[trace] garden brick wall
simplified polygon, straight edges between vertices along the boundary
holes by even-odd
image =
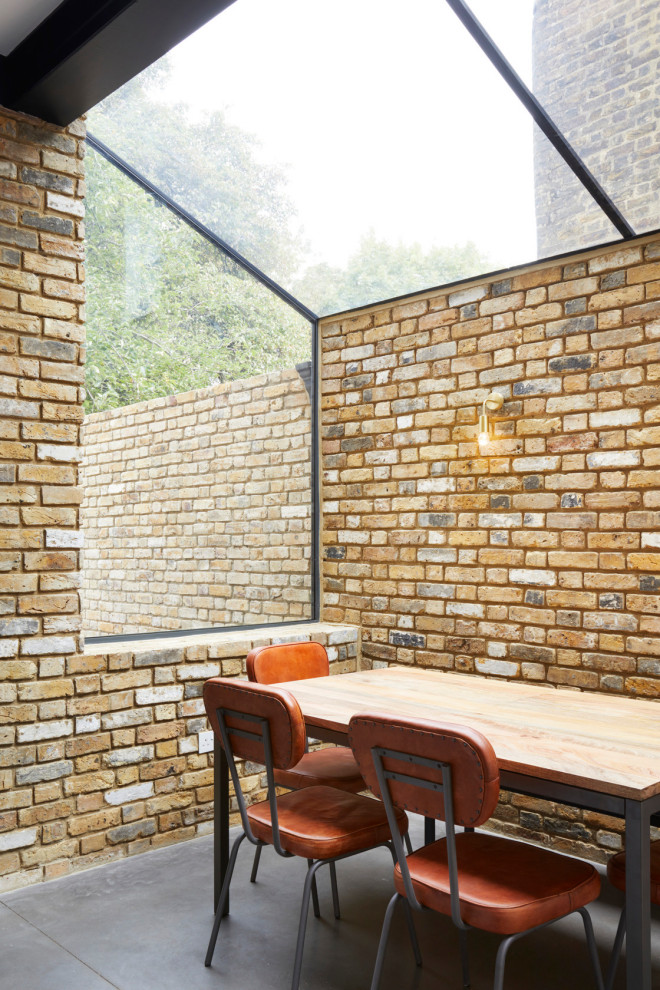
[[[85,538],[83,577],[84,630],[87,635],[121,634],[156,630],[278,622],[311,617],[311,425],[309,396],[300,375],[293,369],[93,414],[85,418],[82,521]]]
[[[95,652],[93,648],[67,657],[64,675],[29,684],[60,707],[41,718],[25,718],[18,726],[11,746],[0,748],[0,757],[12,782],[0,792],[0,892],[48,879],[213,831],[213,754],[198,753],[198,732],[209,729],[201,695],[204,681],[211,676],[245,676],[245,657],[255,645],[312,638],[327,645],[333,674],[357,669],[359,641],[358,629],[314,624],[264,631],[221,633],[123,644],[112,651]],[[265,799],[264,775],[255,765],[240,768],[244,789],[252,801]],[[234,823],[238,822],[238,810],[233,797],[230,809]]]
[[[44,863],[50,846],[65,829],[56,810],[69,768],[63,737],[69,734],[71,683],[66,677],[66,666],[79,649],[78,549],[80,545],[77,479],[83,379],[83,181],[84,125],[79,121],[64,129],[0,109],[0,874],[0,878],[13,875],[24,861]]]
[[[565,264],[537,265],[502,278],[432,293],[322,321],[323,619],[361,626],[363,665],[407,664],[543,683],[562,689],[581,689],[660,698],[660,240],[656,238],[570,258]],[[616,821],[517,796],[500,813],[512,827],[547,842],[549,833],[578,843],[570,848],[598,857],[621,843]],[[495,435],[483,452],[475,442],[480,404],[492,389],[506,397],[504,407],[493,419]]]

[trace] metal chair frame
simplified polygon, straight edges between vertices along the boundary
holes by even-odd
[[[407,914],[417,965],[421,965],[421,961],[410,907],[417,911],[430,910],[419,902],[415,893],[406,857],[395,822],[393,801],[388,780],[433,790],[443,794],[445,815],[447,854],[450,890],[451,919],[459,931],[463,984],[466,989],[470,987],[469,964],[467,948],[467,932],[474,928],[463,921],[461,916],[455,834],[452,776],[451,766],[444,762],[375,745],[371,750],[376,775],[391,831],[394,849],[404,885],[405,897],[397,892],[389,901],[384,920],[370,990],[378,990],[384,962],[389,932],[394,911],[399,901],[409,906]],[[507,953],[512,944],[524,936],[553,924],[558,918],[503,939],[497,950],[493,990],[502,990]],[[586,907],[577,909],[582,917],[597,990],[605,990],[599,962],[591,918]],[[385,757],[441,772],[442,783],[386,769],[383,763]]]
[[[272,844],[277,854],[285,858],[291,858],[295,855],[283,849],[280,839],[277,802],[274,778],[269,719],[260,716],[251,715],[228,708],[217,708],[216,714],[239,809],[243,831],[233,843],[220,895],[205,959],[205,967],[211,965],[220,926],[223,917],[239,849],[245,838],[259,849],[267,845],[253,834],[247,812],[247,808],[236,766],[229,735],[240,736],[263,744],[264,751],[273,840]],[[303,891],[291,986],[292,990],[298,990],[300,979],[310,897],[313,903],[315,916],[319,917],[318,894],[316,888],[316,874],[321,867],[328,864],[330,869],[334,912],[336,920],[340,918],[335,863],[359,853],[352,852],[329,859],[309,860]],[[225,716],[259,725],[259,732],[232,726],[228,729]],[[409,908],[407,912],[409,929],[417,957],[416,938]],[[397,857],[390,841],[378,844],[388,847],[395,863]]]
[[[606,990],[612,990],[622,948],[626,935],[626,911],[624,906],[621,913],[605,980],[605,986]]]

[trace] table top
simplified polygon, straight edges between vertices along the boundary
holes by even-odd
[[[308,727],[345,734],[352,714],[368,711],[464,724],[480,730],[492,743],[501,769],[600,792],[640,800],[660,794],[660,703],[594,693],[557,690],[545,685],[498,681],[477,676],[415,668],[392,667],[278,684],[289,690],[299,702]]]

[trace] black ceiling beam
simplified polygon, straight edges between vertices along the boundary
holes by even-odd
[[[0,104],[65,127],[163,55],[190,34],[231,4],[234,0],[64,0],[49,16],[0,63]]]
[[[625,218],[543,107],[516,72],[470,9],[464,0],[445,0],[458,17],[485,54],[534,119],[536,123],[612,223],[625,238],[634,237],[636,233]]]

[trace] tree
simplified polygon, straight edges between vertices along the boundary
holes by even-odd
[[[372,230],[361,239],[360,245],[343,269],[322,264],[308,269],[295,285],[294,292],[318,313],[334,313],[386,299],[423,290],[481,273],[489,268],[489,259],[471,242],[451,247],[436,247],[425,253],[419,244],[407,245],[399,242],[396,246],[376,237]]]
[[[311,348],[310,324],[242,269],[233,260],[91,149],[87,160],[88,411],[97,411],[296,365],[309,359]],[[253,140],[237,129],[227,127],[218,113],[206,125],[190,123],[180,107],[166,113],[140,76],[90,114],[90,127],[99,125],[108,144],[190,210],[251,259],[286,273],[297,263],[298,246],[287,230],[291,207],[282,190],[283,177],[273,169],[263,168],[252,159]]]
[[[112,94],[88,114],[88,130],[245,257],[281,284],[285,284],[300,266],[304,245],[298,232],[292,232],[295,210],[287,192],[287,178],[285,170],[257,162],[258,141],[256,137],[228,123],[223,113],[217,111],[200,118],[193,118],[189,107],[163,102],[162,90],[171,72],[166,58],[161,60]]]
[[[310,359],[311,325],[220,250],[97,153],[90,150],[87,164],[88,411],[96,411],[294,366]],[[162,61],[117,91],[89,114],[89,130],[238,251],[281,284],[290,285],[300,270],[305,244],[292,230],[293,208],[287,194],[284,171],[257,162],[255,138],[230,125],[219,111],[202,120],[192,120],[184,106],[165,105],[158,95],[169,70]],[[370,231],[344,269],[318,264],[299,275],[293,293],[316,313],[330,313],[427,288],[485,270],[488,263],[472,243],[423,251],[419,245],[390,245]]]

